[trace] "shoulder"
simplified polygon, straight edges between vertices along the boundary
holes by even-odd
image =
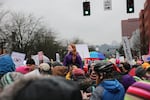
[[[72,54],[73,53],[69,52],[65,55],[68,57],[68,56],[72,56]]]
[[[95,90],[96,91],[99,93],[102,93],[104,90],[105,89],[101,86],[97,86]]]
[[[79,56],[81,55],[77,52],[76,54]]]
[[[90,100],[101,100],[103,94],[104,88],[101,86],[97,86],[95,90],[93,92]]]
[[[71,56],[70,52],[69,54],[68,52],[65,56],[65,59]]]

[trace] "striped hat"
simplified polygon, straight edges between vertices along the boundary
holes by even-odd
[[[18,72],[10,72],[6,73],[1,79],[0,82],[1,87],[3,88],[8,85],[14,82],[15,80],[20,79],[23,77],[23,74],[22,74]]]
[[[139,81],[137,82],[136,82],[128,88],[128,89],[125,95],[124,100],[150,100],[150,83],[145,81]]]

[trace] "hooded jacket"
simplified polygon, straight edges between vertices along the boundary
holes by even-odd
[[[0,55],[0,75],[3,75],[7,73],[7,72],[11,72],[15,71],[15,65],[11,57],[7,54],[5,55]]]
[[[110,79],[112,80],[105,80],[100,83],[95,90],[92,95],[90,99],[91,100],[123,100],[124,98],[125,91],[123,86],[115,79]]]

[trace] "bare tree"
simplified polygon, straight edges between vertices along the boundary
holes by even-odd
[[[2,3],[0,1],[0,51],[1,53],[0,54],[2,54],[5,48],[6,44],[6,40],[7,36],[6,38],[7,35],[4,35],[4,33],[2,29],[3,29],[3,23],[6,18],[6,16],[7,16],[9,12],[3,9],[2,7]]]
[[[4,23],[2,28],[3,34],[6,38],[8,43],[9,43],[10,50],[13,51],[22,52],[27,54],[27,57],[31,55],[31,54],[35,54],[39,51],[43,51],[45,55],[46,55],[50,58],[54,59],[55,61],[55,55],[56,53],[60,53],[60,54],[63,59],[64,50],[65,52],[65,47],[63,46],[62,45],[61,41],[56,41],[56,35],[55,33],[51,31],[52,30],[43,25],[42,19],[41,18],[37,18],[32,15],[33,14],[26,15],[22,13],[9,13],[9,15],[7,19]],[[76,42],[77,41],[76,43],[79,43],[77,38]]]
[[[140,40],[140,32],[138,28],[134,33],[133,37],[133,41],[131,42],[133,42],[133,46],[132,46],[134,50],[137,49],[135,50],[140,50],[141,45]]]
[[[6,19],[9,13],[9,11],[7,11],[2,8],[2,4],[0,2],[0,38],[2,39],[6,39],[7,37],[6,36],[8,35],[4,35],[5,33],[3,30],[3,24],[5,23],[5,19]]]
[[[84,42],[84,41],[77,37],[75,37],[69,42],[76,44],[83,44]]]
[[[141,43],[140,40],[140,32],[138,28],[136,31],[134,31],[130,40],[131,44],[131,48],[133,52],[133,55],[136,56],[140,56]]]
[[[4,25],[2,30],[3,30],[4,35],[8,37],[8,40],[10,45],[12,49],[13,50],[17,51],[24,52],[26,46],[29,45],[29,44],[33,37],[35,33],[37,33],[40,28],[42,27],[41,22],[41,18],[35,18],[32,14],[26,15],[22,13],[10,13],[9,19],[6,21]]]
[[[32,39],[34,39],[32,43],[35,45],[30,48],[34,48],[31,50],[37,51],[35,52],[39,51],[43,51],[45,55],[46,55],[50,58],[55,60],[55,54],[58,53],[60,54],[62,60],[64,56],[64,52],[66,51],[66,47],[63,46],[61,42],[61,41],[56,40],[57,36],[56,38],[56,33],[55,33],[50,30],[45,31],[43,34],[39,34],[39,33],[35,35],[36,36]],[[42,31],[41,29],[41,32],[45,30],[47,29],[43,29]]]

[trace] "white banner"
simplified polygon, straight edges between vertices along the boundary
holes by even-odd
[[[112,10],[112,1],[110,0],[104,0],[104,10]]]
[[[133,64],[132,60],[132,56],[130,47],[128,37],[124,37],[122,38],[123,42],[123,46],[126,58],[129,64],[130,62],[131,66]]]
[[[88,46],[85,44],[76,44],[76,49],[79,54],[80,55],[82,59],[87,58],[91,57],[90,56]]]
[[[23,64],[26,54],[17,52],[12,52],[11,56],[14,63],[16,67],[23,65],[25,64]]]

